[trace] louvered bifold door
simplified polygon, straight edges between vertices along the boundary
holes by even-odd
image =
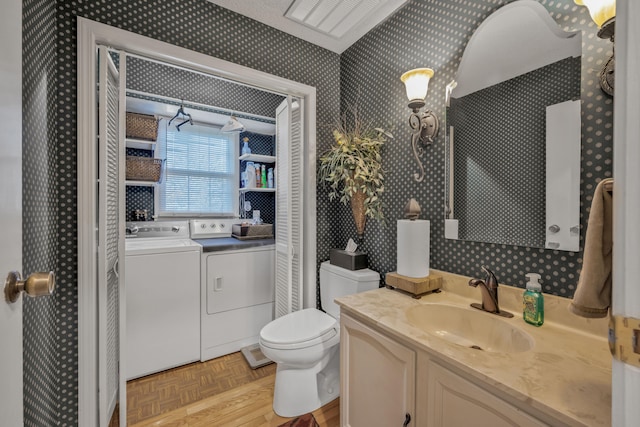
[[[98,53],[99,70],[98,117],[98,140],[99,152],[98,167],[99,171],[98,192],[98,326],[98,382],[99,418],[100,426],[107,426],[113,413],[118,397],[119,384],[120,324],[120,279],[124,260],[121,239],[121,224],[123,209],[120,195],[122,188],[121,174],[122,170],[122,146],[120,124],[121,109],[120,74],[106,47],[100,47]],[[119,63],[122,72],[125,61],[121,56]]]
[[[303,107],[302,100],[289,97],[276,109],[276,153],[277,157],[276,178],[276,243],[275,318],[303,308],[302,285],[303,281],[302,266],[302,237],[303,216],[302,179],[304,175],[303,162]]]
[[[289,151],[290,157],[289,185],[290,213],[289,224],[291,252],[291,311],[301,310],[303,306],[303,274],[302,270],[303,248],[303,179],[304,175],[303,140],[303,99],[293,98],[290,107]]]

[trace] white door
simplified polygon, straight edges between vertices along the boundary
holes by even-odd
[[[637,279],[640,269],[638,258],[640,251],[640,224],[637,219],[640,208],[640,192],[637,187],[640,180],[640,146],[638,142],[640,138],[640,82],[637,77],[637,71],[640,64],[640,53],[638,46],[640,39],[637,23],[640,18],[640,1],[618,1],[616,24],[616,84],[614,100],[614,174],[615,180],[613,198],[614,203],[613,290],[613,300],[612,311],[614,315],[627,317],[640,318],[640,287]],[[612,370],[612,426],[617,427],[636,426],[640,417],[640,368],[613,359]]]
[[[123,76],[126,63],[124,55],[119,55],[119,71],[114,63],[106,47],[100,45],[98,59],[99,64],[98,121],[99,170],[98,203],[98,351],[99,425],[108,426],[119,396],[123,415],[126,408],[126,388],[121,386],[120,365],[122,308],[120,296],[122,292],[120,278],[124,273],[124,208],[123,204],[124,184],[123,164],[124,154],[124,129],[121,129],[124,92],[121,88],[120,80]],[[119,388],[123,394],[118,396]]]
[[[302,270],[303,248],[303,179],[304,175],[303,142],[303,103],[301,99],[294,99],[287,97],[276,110],[276,156],[277,160],[276,171],[276,246],[275,261],[276,265],[275,288],[275,318],[303,308],[303,277]]]
[[[20,271],[22,267],[21,173],[22,117],[22,81],[21,76],[22,2],[18,0],[3,1],[2,15],[0,13],[0,37],[3,41],[0,46],[0,120],[3,124],[3,130],[0,138],[0,283],[4,283],[5,278],[10,271]],[[0,376],[0,410],[3,425],[18,426],[23,425],[22,329],[22,297],[12,304],[6,303],[3,294],[0,298]]]

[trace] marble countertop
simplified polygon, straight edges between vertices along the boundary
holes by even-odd
[[[421,304],[439,303],[468,307],[471,302],[480,302],[480,291],[467,285],[468,277],[438,271],[444,278],[442,292],[427,295],[418,300],[397,290],[378,289],[335,299],[343,311],[369,323],[412,346],[450,365],[460,374],[488,384],[515,402],[519,401],[539,412],[549,415],[559,422],[570,426],[611,426],[611,358],[607,341],[607,319],[581,319],[568,311],[569,299],[545,294],[545,323],[540,327],[535,327],[524,322],[521,314],[523,289],[501,285],[499,291],[501,309],[514,313],[515,318],[502,320],[520,328],[530,334],[536,342],[530,351],[515,353],[484,352],[454,344],[411,325],[405,313],[408,308]]]

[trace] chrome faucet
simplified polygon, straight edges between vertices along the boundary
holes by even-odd
[[[482,266],[482,270],[486,273],[486,278],[484,281],[480,279],[471,279],[469,282],[469,286],[476,287],[480,286],[480,289],[482,297],[482,304],[472,303],[471,307],[509,318],[513,317],[513,314],[500,310],[498,300],[498,281],[494,273],[486,267]]]

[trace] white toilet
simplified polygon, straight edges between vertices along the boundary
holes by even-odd
[[[366,269],[351,271],[331,264],[327,261],[321,264],[320,273],[320,291],[322,306],[326,313],[314,308],[309,308],[282,316],[266,325],[260,332],[260,347],[265,356],[277,363],[273,408],[275,413],[283,417],[295,417],[315,410],[339,396],[340,386],[339,361],[339,344],[340,340],[339,307],[333,300],[338,297],[379,288],[379,273]]]

